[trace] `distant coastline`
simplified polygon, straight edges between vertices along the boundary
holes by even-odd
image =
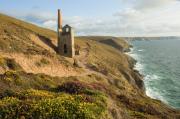
[[[157,37],[122,37],[128,41],[133,41],[131,40],[135,41],[133,40],[139,40],[137,41],[142,40],[166,40],[170,39],[168,40],[176,39],[180,39],[180,36],[161,36]]]

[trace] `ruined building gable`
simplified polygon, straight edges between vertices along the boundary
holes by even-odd
[[[58,52],[59,54],[64,56],[73,58],[75,56],[74,41],[74,32],[72,27],[68,25],[64,25],[66,26],[62,27],[62,18],[60,10],[58,10]]]

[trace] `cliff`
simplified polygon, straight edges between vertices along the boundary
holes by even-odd
[[[151,99],[145,95],[143,82],[143,78],[134,68],[135,60],[123,53],[130,47],[126,41],[121,38],[106,36],[108,37],[96,36],[76,37],[75,39],[76,47],[80,47],[80,55],[75,57],[75,59],[71,59],[57,55],[55,51],[57,42],[56,32],[33,25],[1,14],[0,17],[0,118],[4,119],[23,118],[42,118],[85,119],[134,119],[138,118],[145,119],[176,119],[180,118],[180,111],[171,108],[160,101]]]

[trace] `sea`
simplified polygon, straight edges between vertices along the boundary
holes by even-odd
[[[130,42],[133,46],[130,53],[128,54],[138,61],[135,67],[136,70],[139,70],[140,73],[144,75],[144,81],[146,90],[146,94],[151,98],[160,100],[170,106],[174,108],[180,109],[180,39],[165,39],[161,40],[138,40],[130,41]]]

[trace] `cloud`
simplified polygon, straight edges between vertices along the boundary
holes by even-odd
[[[29,13],[20,17],[24,18],[26,20],[34,22],[41,23],[45,22],[49,20],[55,20],[56,16],[53,15],[53,14],[46,12],[37,12],[39,13],[35,12],[31,12],[33,13]]]
[[[78,16],[66,17],[63,19],[63,23],[68,24],[75,28],[75,31],[77,35],[105,35],[124,36],[134,36],[155,35],[176,35],[179,30],[180,33],[180,11],[176,10],[175,12],[173,8],[169,10],[160,11],[158,12],[144,13],[141,11],[131,8],[126,8],[128,9],[121,10],[115,13],[111,16],[108,16],[108,20],[106,17],[84,17]],[[56,16],[50,15],[46,17],[42,14],[42,16],[31,15],[31,17],[25,17],[27,18],[31,18],[30,21],[34,21],[34,23],[38,23],[41,26],[55,30],[57,29],[57,23]]]
[[[177,0],[136,0],[135,8],[138,9],[144,10],[158,8],[163,7],[167,5],[171,4]]]
[[[48,21],[44,21],[42,24],[43,26],[47,28],[55,30],[53,29],[55,29],[57,25],[56,21],[52,20],[46,20]]]
[[[172,4],[173,4],[179,1],[180,0],[121,0],[124,2],[129,4],[129,7],[130,5],[133,9],[140,10],[151,10],[164,7],[169,5]]]
[[[122,8],[118,11],[107,16],[98,16],[94,17],[88,16],[90,17],[78,16],[70,16],[63,18],[63,22],[65,26],[65,24],[69,24],[74,28],[77,35],[102,35],[125,36],[151,36],[149,35],[157,36],[164,35],[162,36],[173,35],[180,35],[180,3],[176,0],[121,0],[127,6],[124,8]],[[22,14],[19,17],[23,19],[39,25],[40,26],[48,28],[55,30],[57,29],[57,18],[56,13],[52,14],[53,13],[43,12],[33,12],[26,14]]]
[[[127,25],[126,26],[124,29],[128,29],[127,32],[130,35],[140,35],[138,36],[147,35],[180,35],[179,31],[180,33],[180,21],[177,19],[180,19],[180,12],[179,7],[180,9],[180,4],[175,4],[177,5],[167,5],[168,9],[155,10],[147,11],[136,9],[132,7],[133,8],[128,8],[120,11],[114,14],[114,16],[118,17],[118,19],[124,22],[120,22]]]
[[[33,23],[42,27],[48,28],[54,30],[55,30],[57,26],[57,22],[56,18],[57,19],[55,15],[51,13],[45,12],[37,12],[39,13],[35,12],[30,12],[32,13],[23,14],[17,15],[19,16],[15,15],[11,15],[14,16],[15,16],[23,20]]]

